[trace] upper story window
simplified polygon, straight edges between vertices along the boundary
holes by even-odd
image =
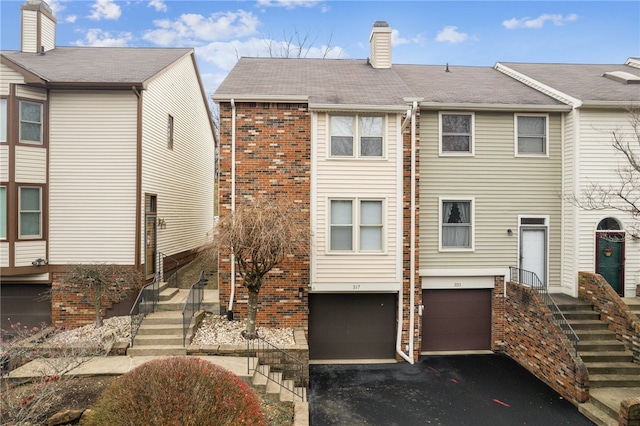
[[[0,100],[0,142],[7,142],[7,100],[8,99],[4,98]]]
[[[21,101],[20,104],[20,142],[32,144],[42,144],[42,126],[43,108],[42,104],[33,102]]]
[[[42,192],[40,187],[19,187],[19,238],[40,238],[42,235]]]
[[[329,247],[330,251],[365,252],[383,252],[383,201],[368,199],[335,199],[330,201],[330,226]]]
[[[473,249],[473,227],[474,201],[471,199],[452,200],[448,199],[441,199],[441,240],[441,249]]]
[[[353,116],[332,116],[330,121],[331,131],[330,156],[335,157],[368,158],[380,158],[384,156],[383,116],[367,116],[355,115]]]
[[[548,117],[545,115],[516,115],[516,155],[523,156],[548,156]]]
[[[168,149],[173,149],[174,141],[174,118],[172,115],[168,115],[167,128],[167,145]]]
[[[474,113],[440,113],[440,155],[474,155]]]

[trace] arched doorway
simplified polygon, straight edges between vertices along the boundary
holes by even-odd
[[[624,271],[625,249],[625,234],[620,223],[616,219],[608,217],[599,222],[596,232],[596,254],[595,258],[596,272],[604,277],[611,286],[620,296],[624,296]]]

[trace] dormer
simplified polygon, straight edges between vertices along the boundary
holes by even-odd
[[[373,68],[391,68],[392,59],[391,56],[391,37],[392,31],[389,25],[386,21],[376,21],[373,25],[372,31],[370,37],[370,63]]]
[[[48,4],[42,0],[28,0],[21,8],[21,51],[24,53],[43,53],[55,48],[56,21]]]

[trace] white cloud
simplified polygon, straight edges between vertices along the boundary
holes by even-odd
[[[85,40],[79,40],[74,43],[77,46],[106,47],[127,47],[129,43],[133,38],[132,34],[128,32],[122,32],[112,36],[112,33],[98,29],[89,29],[85,36]]]
[[[64,20],[65,22],[70,23],[75,23],[77,19],[77,15],[68,15]]]
[[[391,42],[393,46],[397,46],[405,44],[423,44],[425,40],[423,35],[419,34],[409,38],[401,37],[399,31],[393,28],[391,36],[392,36]]]
[[[148,7],[152,7],[158,12],[167,12],[168,8],[164,1],[162,0],[152,0],[148,2]]]
[[[322,3],[322,0],[258,0],[257,2],[258,6],[263,7],[281,7],[289,9],[293,9],[297,7],[313,7],[318,4]]]
[[[60,12],[61,12],[66,8],[60,2],[60,0],[47,0],[47,4],[51,9],[53,16],[55,17],[59,16]]]
[[[464,33],[458,32],[458,26],[447,26],[438,33],[435,39],[440,42],[447,42],[453,44],[463,42],[469,39],[468,34]]]
[[[95,20],[107,19],[110,20],[115,20],[119,18],[121,14],[121,10],[120,6],[114,3],[113,0],[97,0],[92,6],[93,11],[89,18]]]
[[[566,23],[576,21],[579,17],[575,14],[570,14],[565,16],[557,14],[543,14],[538,17],[533,19],[528,17],[522,18],[521,19],[513,18],[503,21],[502,25],[507,29],[530,28],[536,29],[541,28],[548,22],[550,22],[556,26],[560,26]]]
[[[190,46],[197,45],[207,42],[233,38],[250,36],[256,32],[259,22],[256,16],[249,12],[239,10],[235,12],[214,13],[207,17],[197,14],[184,14],[172,21],[168,19],[153,21],[157,29],[146,32],[143,38],[160,46]]]

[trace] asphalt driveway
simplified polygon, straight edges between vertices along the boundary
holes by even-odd
[[[514,361],[503,355],[425,356],[418,364],[310,365],[310,422],[311,426],[336,425],[472,425],[476,426],[551,425],[565,425],[580,426],[594,424],[578,412],[577,408],[536,378]]]

